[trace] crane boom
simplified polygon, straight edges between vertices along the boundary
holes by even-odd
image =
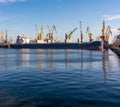
[[[72,34],[78,29],[76,28],[74,29],[69,33],[67,34],[66,32],[65,37],[65,43],[71,43],[72,40],[71,39]]]
[[[69,36],[73,34],[77,29],[76,27],[74,30],[70,32]]]
[[[76,28],[70,32],[67,36],[67,38],[71,39],[71,35],[78,29]]]

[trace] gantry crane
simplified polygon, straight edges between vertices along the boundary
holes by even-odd
[[[87,35],[88,33],[89,38],[89,42],[92,42],[93,41],[93,37],[91,36],[93,36],[90,30],[89,25],[86,30]]]

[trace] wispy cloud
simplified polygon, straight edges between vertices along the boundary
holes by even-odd
[[[120,14],[115,14],[117,15],[104,15],[104,17],[107,21],[111,21],[120,19]]]
[[[18,2],[22,2],[26,0],[0,0],[0,3],[11,3]]]

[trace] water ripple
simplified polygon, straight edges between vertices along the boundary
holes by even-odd
[[[120,76],[120,59],[113,53],[110,50],[101,52],[101,51],[74,50],[31,50],[27,49],[21,50],[1,49],[0,58],[1,58],[0,63],[0,107],[35,107],[46,106],[61,107],[65,106],[76,107],[84,106],[89,107],[113,107],[111,106],[119,107],[120,103],[120,84],[119,78]]]

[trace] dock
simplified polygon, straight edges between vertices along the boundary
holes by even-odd
[[[120,47],[118,46],[114,46],[110,45],[110,49],[116,54],[119,56],[120,56]]]

